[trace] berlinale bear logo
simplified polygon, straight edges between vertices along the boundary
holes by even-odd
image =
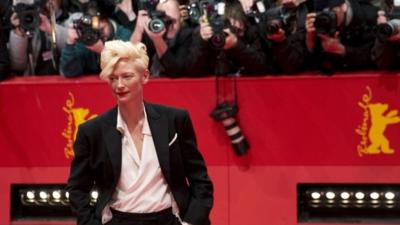
[[[364,111],[364,116],[362,124],[356,129],[356,133],[360,135],[362,139],[360,143],[357,147],[358,152],[361,157],[364,154],[394,154],[395,150],[390,147],[390,142],[384,133],[388,125],[400,123],[400,118],[397,110],[390,110],[388,113],[389,105],[385,103],[381,103],[377,102],[373,103],[371,102],[372,98],[372,93],[371,89],[367,85],[367,94],[364,94],[361,102],[358,102],[358,104]]]
[[[65,156],[67,159],[74,156],[73,147],[73,142],[75,141],[79,125],[90,119],[91,119],[97,116],[96,114],[90,115],[90,113],[89,109],[85,108],[74,108],[75,100],[74,96],[70,91],[69,93],[68,93],[71,98],[66,100],[66,104],[63,108],[63,111],[67,113],[68,115],[68,121],[67,128],[62,132],[62,136],[67,139],[67,144],[64,148],[64,152]]]

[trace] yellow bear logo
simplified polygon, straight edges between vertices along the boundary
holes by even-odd
[[[70,99],[66,99],[66,106],[63,107],[63,111],[67,113],[68,115],[68,121],[67,128],[62,132],[62,136],[67,139],[67,144],[64,148],[64,154],[67,159],[74,156],[73,147],[73,142],[75,141],[79,125],[90,119],[91,119],[97,116],[96,114],[90,115],[90,110],[86,108],[74,108],[75,100],[73,94],[69,92]]]
[[[368,106],[371,116],[371,126],[368,133],[368,136],[371,143],[367,148],[366,151],[369,154],[378,154],[381,152],[385,154],[392,154],[395,152],[394,149],[390,149],[389,140],[385,137],[384,133],[387,126],[391,124],[395,124],[400,122],[400,118],[397,110],[392,110],[385,114],[388,109],[388,104],[378,103],[368,104]]]
[[[361,156],[364,154],[394,154],[395,150],[390,147],[390,143],[388,139],[384,134],[387,126],[393,124],[400,123],[400,118],[397,110],[390,110],[388,113],[389,106],[388,104],[379,102],[373,103],[371,102],[372,98],[372,92],[369,86],[366,87],[368,93],[363,95],[361,102],[358,102],[358,104],[364,111],[364,116],[362,124],[356,129],[356,133],[361,136],[361,141],[357,148],[359,155]]]

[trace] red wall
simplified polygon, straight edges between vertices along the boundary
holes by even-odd
[[[191,80],[187,79],[154,79],[145,87],[145,98],[149,101],[187,108],[191,114],[197,134],[199,145],[208,165],[210,175],[215,185],[215,206],[212,212],[212,221],[214,225],[253,225],[266,224],[287,225],[297,224],[296,184],[306,182],[331,183],[400,183],[399,168],[400,134],[400,124],[388,125],[384,133],[394,150],[394,154],[359,154],[357,148],[362,142],[362,136],[355,132],[365,118],[365,111],[358,104],[367,93],[367,85],[372,91],[370,103],[388,103],[388,111],[400,108],[399,77],[391,75],[365,74],[350,75],[342,74],[332,77],[307,76],[270,78],[241,78],[237,80],[240,125],[251,146],[248,156],[239,158],[234,155],[224,130],[220,124],[212,120],[208,115],[215,105],[215,77]],[[68,127],[68,114],[62,109],[66,104],[70,92],[74,95],[75,101],[73,108],[88,108],[91,114],[98,114],[115,104],[107,85],[93,76],[74,80],[56,77],[14,79],[0,84],[0,225],[10,224],[10,183],[65,183],[69,172],[68,168],[70,160],[65,157],[64,150],[69,141],[60,134]],[[13,221],[13,224],[32,224],[28,222]],[[366,126],[372,127],[369,121]]]

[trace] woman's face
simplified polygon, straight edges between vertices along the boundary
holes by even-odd
[[[149,78],[149,74],[148,70],[142,71],[135,62],[127,59],[120,59],[117,63],[113,72],[108,78],[109,84],[119,104],[121,103],[134,102],[137,100],[143,100],[143,85],[147,83]]]

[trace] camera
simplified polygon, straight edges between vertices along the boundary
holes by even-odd
[[[400,11],[397,5],[394,12],[388,14],[385,16],[389,19],[386,23],[378,24],[376,29],[376,33],[377,39],[381,41],[385,41],[390,37],[399,33],[400,31]]]
[[[203,14],[203,8],[201,3],[199,2],[191,2],[187,7],[190,21],[194,24],[198,24],[199,19],[200,19]]]
[[[159,11],[156,10],[156,7],[159,1],[157,0],[140,0],[138,6],[139,10],[143,10],[147,11],[148,15],[149,15],[150,19],[148,26],[149,30],[154,33],[158,33],[168,26],[171,22],[170,18],[167,16],[165,12]]]
[[[154,33],[158,33],[162,31],[164,28],[168,27],[168,26],[171,22],[170,18],[167,16],[165,12],[154,10],[156,11],[149,11],[149,15],[150,19],[148,26],[149,30]]]
[[[218,2],[211,0],[203,0],[201,1],[192,3],[188,6],[189,16],[190,20],[195,24],[199,24],[199,19],[203,16],[205,11],[207,14],[207,20],[213,31],[213,35],[210,39],[210,43],[213,48],[218,49],[222,49],[225,44],[226,33],[222,30],[231,26],[228,20],[224,18],[225,8],[225,2]]]
[[[239,156],[246,154],[249,148],[249,144],[243,135],[239,126],[234,116],[238,113],[238,108],[236,104],[225,102],[221,102],[223,103],[218,104],[215,109],[211,112],[210,116],[217,121],[222,123],[228,135],[231,140],[231,143],[234,149],[235,153]]]
[[[224,31],[225,28],[230,27],[230,23],[224,17],[214,13],[215,14],[211,14],[208,18],[209,23],[213,31],[213,35],[210,39],[211,46],[216,49],[221,49],[224,47],[225,43],[225,39],[227,35]]]
[[[279,6],[266,10],[265,15],[266,20],[264,29],[268,35],[274,34],[278,33],[279,29],[281,29],[285,30],[289,28],[289,23],[290,19],[294,18],[295,14],[295,9],[283,7],[284,6]]]
[[[337,30],[337,18],[335,12],[327,8],[319,12],[317,12],[314,23],[315,31],[317,33],[333,36]]]
[[[28,35],[32,33],[35,29],[39,27],[40,21],[40,15],[39,17],[40,11],[40,6],[37,4],[29,4],[19,3],[13,6],[13,8],[14,12],[16,13],[18,18],[20,22],[20,27],[21,27],[23,31],[25,31]]]
[[[101,33],[99,27],[100,20],[99,16],[94,16],[86,14],[79,19],[73,21],[73,26],[75,30],[76,30],[78,34],[78,39],[76,39],[85,45],[90,46],[96,43],[101,37]]]

